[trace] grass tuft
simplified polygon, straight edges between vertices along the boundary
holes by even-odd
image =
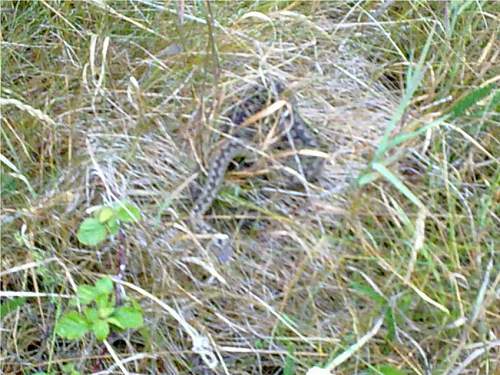
[[[495,374],[499,366],[498,249],[499,124],[498,57],[498,4],[478,1],[424,2],[247,1],[234,3],[150,0],[57,2],[4,0],[1,4],[0,170],[1,208],[0,372],[7,374],[165,373],[278,374]],[[326,159],[321,179],[305,189],[286,184],[294,170],[280,160],[285,150],[264,150],[258,163],[231,171],[207,219],[234,240],[236,252],[230,264],[219,264],[207,250],[207,237],[192,232],[188,218],[193,202],[190,188],[205,171],[224,127],[224,113],[245,88],[269,73],[285,82],[322,146],[306,153]],[[93,284],[92,306],[84,307],[73,297]],[[57,326],[82,331],[77,341],[57,335]],[[126,330],[126,313],[145,324]],[[97,285],[106,278],[106,299],[99,296]]]

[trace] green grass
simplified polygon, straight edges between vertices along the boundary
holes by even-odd
[[[232,4],[130,0],[126,1],[3,1],[1,5],[1,130],[0,180],[1,192],[1,373],[83,374],[104,371],[139,373],[199,373],[211,363],[221,373],[240,374],[309,373],[362,374],[494,374],[498,369],[498,196],[499,175],[498,4],[492,1],[408,2],[343,2],[246,1]],[[317,134],[326,163],[322,179],[305,192],[282,187],[281,180],[232,173],[209,216],[212,224],[235,240],[236,253],[229,264],[220,264],[205,250],[207,240],[192,233],[187,220],[192,201],[188,186],[200,164],[206,167],[220,123],[219,116],[242,86],[272,71],[294,90],[302,114]],[[71,300],[80,285],[90,285],[107,275],[124,288],[116,296],[138,301],[144,314],[143,328],[114,332],[103,342],[88,335],[77,341],[63,339],[54,333],[57,320],[75,307]],[[103,207],[111,207],[119,201],[130,201],[141,211],[141,220],[93,247],[78,242],[78,226]]]

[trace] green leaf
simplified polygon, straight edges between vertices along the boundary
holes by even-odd
[[[80,375],[81,373],[75,369],[75,365],[72,363],[70,363],[63,366],[62,365],[62,370],[64,374],[69,375]]]
[[[77,311],[73,311],[64,315],[57,323],[55,328],[55,332],[62,337],[72,340],[81,338],[89,331],[89,327],[87,322],[85,318],[81,316]]]
[[[374,375],[376,374],[379,375],[381,374],[386,375],[404,375],[408,374],[406,372],[389,365],[381,365],[374,368],[376,369],[369,372]]]
[[[425,207],[421,201],[414,194],[399,178],[383,165],[379,163],[373,163],[373,169],[380,173],[386,180],[392,184],[404,195],[411,201],[420,208],[424,208]]]
[[[17,192],[17,183],[15,178],[10,175],[6,173],[2,173],[2,171],[0,171],[0,191],[3,198],[7,197],[13,193]]]
[[[110,235],[115,235],[118,233],[120,226],[120,225],[119,221],[117,217],[114,217],[104,224],[107,230]]]
[[[113,307],[113,305],[111,301],[110,302],[109,294],[101,294],[97,296],[95,300],[97,305],[98,310],[101,310],[106,308]]]
[[[114,324],[123,329],[130,328],[134,329],[140,327],[144,324],[143,319],[142,310],[129,306],[122,306],[117,308],[112,316]]]
[[[2,319],[6,316],[11,312],[22,306],[26,303],[26,299],[25,298],[15,297],[15,298],[4,300],[0,305],[0,320]]]
[[[123,326],[121,322],[112,316],[107,319],[108,323],[117,327],[121,329],[125,329],[127,328]]]
[[[387,142],[385,150],[393,148],[404,142],[405,142],[423,134],[429,130],[439,126],[450,118],[450,115],[445,115],[418,129],[412,132],[402,133],[395,136]]]
[[[407,80],[405,90],[402,98],[398,106],[395,110],[388,124],[376,150],[374,156],[374,160],[378,161],[382,160],[383,156],[388,150],[388,144],[392,134],[399,123],[404,114],[406,109],[410,105],[411,100],[422,80],[425,71],[424,66],[431,44],[435,31],[434,27],[430,32],[421,53],[420,58],[416,65],[410,63],[406,76]]]
[[[450,115],[445,115],[418,129],[412,132],[398,134],[391,139],[387,139],[384,144],[379,146],[380,155],[384,154],[387,150],[395,147],[402,143],[412,139],[423,134],[429,130],[439,126],[444,122],[450,118]],[[380,175],[379,173],[367,170],[366,172],[362,174],[358,177],[357,182],[358,186],[363,186],[372,182],[376,180]],[[379,161],[380,164],[387,165],[391,162],[391,158],[386,158]]]
[[[99,317],[102,319],[106,319],[114,312],[115,308],[113,307],[105,307],[98,310],[99,314]]]
[[[96,281],[95,286],[95,287],[99,294],[111,294],[113,291],[113,284],[112,280],[108,277],[103,277]]]
[[[130,203],[126,202],[124,203],[118,203],[116,209],[116,213],[118,218],[123,222],[137,222],[140,218],[141,214],[139,209],[134,205]]]
[[[378,173],[374,172],[367,172],[359,177],[357,182],[358,186],[363,186],[370,183],[374,181],[380,176]]]
[[[294,353],[294,347],[292,343],[291,342],[288,346],[287,350],[288,354],[285,359],[285,362],[283,368],[283,375],[292,375],[296,374],[296,370],[295,359],[293,355]]]
[[[293,358],[288,356],[287,356],[285,360],[284,366],[283,369],[283,375],[292,375],[296,374],[295,369],[295,362]]]
[[[95,308],[87,308],[84,310],[84,314],[88,322],[92,323],[93,322],[99,319],[99,313],[97,309]]]
[[[385,321],[387,328],[387,335],[386,337],[388,341],[394,341],[394,340],[396,333],[396,325],[392,308],[388,307],[385,314]]]
[[[115,214],[114,210],[108,207],[104,207],[106,208],[101,209],[98,214],[98,219],[100,223],[104,223],[110,220],[111,219],[115,216]]]
[[[82,244],[90,246],[94,246],[105,240],[106,236],[106,228],[98,219],[94,218],[86,218],[81,224],[78,230],[77,237]]]
[[[472,91],[464,97],[454,104],[450,111],[454,117],[458,117],[465,113],[468,109],[487,96],[492,92],[496,85],[494,82],[486,86],[478,88]]]
[[[81,304],[85,305],[89,304],[97,298],[98,294],[99,294],[97,290],[94,286],[86,285],[79,285],[77,289],[77,296],[78,300]]]
[[[350,282],[350,287],[361,294],[364,295],[381,306],[386,305],[386,300],[383,296],[370,286],[368,284],[355,282],[355,281]]]
[[[94,321],[92,325],[92,330],[94,333],[97,339],[101,341],[105,340],[108,336],[110,331],[110,328],[108,322],[104,320],[98,320]]]
[[[254,347],[259,350],[264,349],[266,347],[265,342],[261,339],[256,339],[254,343]]]

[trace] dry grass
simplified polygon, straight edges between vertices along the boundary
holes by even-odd
[[[477,88],[498,82],[498,8],[494,2],[418,3],[266,2],[217,3],[145,0],[124,2],[2,2],[2,164],[1,373],[63,373],[62,365],[71,364],[82,374],[117,372],[183,374],[213,373],[222,374],[301,374],[323,366],[337,374],[493,374],[498,371],[499,333],[497,237],[498,217],[498,93],[477,94]],[[212,224],[235,238],[236,252],[230,264],[220,264],[205,250],[206,240],[190,231],[187,216],[192,203],[188,186],[205,167],[221,124],[220,115],[244,85],[267,73],[279,76],[295,94],[301,112],[318,136],[326,162],[322,179],[307,189],[290,190],[271,178],[230,176],[211,212]],[[127,296],[135,298],[143,307],[146,325],[139,331],[113,335],[106,346],[90,336],[75,342],[59,339],[52,328],[79,284],[92,282],[103,275],[118,276],[120,262],[127,264],[122,283]],[[125,238],[113,238],[96,248],[83,247],[75,237],[79,224],[94,208],[126,198],[136,203],[143,214],[139,225],[127,227]],[[403,142],[389,143],[404,133]]]

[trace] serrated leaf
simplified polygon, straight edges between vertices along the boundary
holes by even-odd
[[[134,205],[130,203],[126,202],[127,203],[120,203],[117,205],[116,212],[118,219],[122,221],[123,222],[137,222],[140,218],[141,214],[139,208],[138,208]]]
[[[94,286],[86,285],[79,285],[77,289],[77,298],[80,303],[84,305],[86,305],[90,303],[96,299],[99,293],[98,292]]]
[[[108,323],[113,325],[121,329],[126,329],[126,327],[124,327],[120,321],[112,316],[107,319]]]
[[[115,214],[114,210],[108,207],[104,207],[106,208],[101,209],[98,214],[98,220],[101,222],[99,223],[104,223],[108,221],[113,218]]]
[[[108,277],[103,277],[101,278],[95,282],[95,287],[99,295],[100,294],[111,294],[113,291],[113,284],[112,280]]]
[[[110,330],[110,328],[108,322],[100,319],[92,323],[92,330],[98,340],[102,341],[108,337]]]
[[[78,230],[77,235],[78,240],[83,244],[90,246],[94,246],[105,240],[107,232],[105,227],[98,219],[94,218],[86,218],[81,224]]]
[[[144,324],[143,319],[142,311],[130,306],[121,306],[115,310],[112,316],[113,320],[119,322],[119,327],[124,328],[131,328],[133,329],[141,327]]]
[[[115,308],[113,307],[106,307],[99,309],[99,317],[102,319],[106,319],[114,312]]]
[[[60,319],[56,325],[55,330],[57,334],[64,338],[70,339],[70,340],[82,338],[89,330],[88,324],[85,318],[75,311],[73,311],[66,314]]]
[[[99,319],[99,314],[97,309],[95,308],[87,308],[84,310],[84,314],[88,322],[93,322]]]
[[[95,299],[98,310],[101,310],[106,308],[113,307],[113,306],[109,298],[109,294],[99,294]]]

